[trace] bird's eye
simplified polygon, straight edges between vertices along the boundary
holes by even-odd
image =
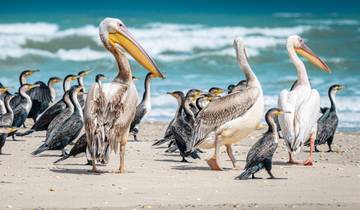
[[[121,23],[119,23],[119,26],[122,27],[124,25]]]

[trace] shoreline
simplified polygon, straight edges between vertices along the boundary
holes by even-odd
[[[26,137],[18,137],[19,141],[14,142],[8,139],[3,149],[4,155],[0,156],[0,209],[30,209],[34,208],[61,209],[177,209],[283,209],[291,208],[300,209],[360,209],[360,202],[357,198],[360,194],[360,133],[354,132],[338,132],[334,141],[333,153],[320,152],[314,154],[315,163],[313,167],[293,166],[286,164],[287,156],[282,139],[274,156],[273,172],[275,176],[284,179],[272,180],[265,179],[269,176],[263,170],[256,175],[264,179],[240,181],[233,179],[242,172],[238,169],[231,169],[231,163],[222,147],[220,164],[225,170],[218,172],[210,171],[204,159],[213,154],[213,150],[206,150],[201,156],[201,160],[188,159],[191,163],[182,163],[178,154],[165,154],[166,145],[158,147],[151,147],[153,140],[161,137],[167,124],[163,122],[146,122],[140,126],[139,142],[133,142],[131,136],[126,147],[125,165],[126,173],[122,175],[114,173],[118,166],[119,156],[111,153],[109,165],[98,168],[105,173],[99,174],[88,173],[91,167],[84,165],[86,161],[85,156],[69,159],[56,165],[52,163],[59,158],[60,151],[48,151],[35,158],[29,154],[43,141],[45,132],[38,132]],[[248,138],[234,146],[234,153],[240,168],[244,166],[247,153],[250,147],[265,129],[254,131]],[[295,158],[304,159],[308,154],[308,149],[304,148]],[[318,147],[322,151],[327,151],[327,146],[323,145]]]

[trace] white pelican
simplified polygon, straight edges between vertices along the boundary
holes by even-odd
[[[125,55],[126,51],[139,63],[156,77],[164,77],[154,62],[140,45],[136,41],[121,20],[112,18],[106,18],[100,23],[99,30],[100,38],[105,48],[113,54],[117,63],[118,71],[118,75],[109,83],[105,83],[100,86],[97,84],[93,84],[87,96],[84,112],[85,127],[88,146],[87,151],[88,159],[92,159],[93,166],[92,170],[96,173],[96,161],[101,161],[108,156],[109,150],[117,152],[120,144],[120,162],[119,173],[124,173],[124,164],[125,148],[128,138],[130,125],[134,118],[135,114],[138,96],[137,90],[132,77],[132,72],[128,60]]]
[[[220,146],[224,145],[226,146],[228,155],[232,162],[234,169],[236,166],[236,161],[233,155],[231,145],[247,137],[256,127],[259,123],[263,115],[264,109],[264,100],[261,85],[248,63],[244,41],[238,37],[234,42],[234,46],[236,50],[237,60],[247,80],[247,85],[244,89],[214,100],[199,112],[195,120],[193,141],[195,147],[206,149],[213,148],[215,147],[215,152],[212,158],[206,161],[212,170],[222,170],[218,163],[218,159]],[[212,133],[213,135],[208,135]]]
[[[289,153],[289,163],[300,163],[293,160],[292,153],[295,153],[299,151],[306,140],[310,138],[310,154],[308,159],[302,163],[305,165],[312,165],[312,153],[314,145],[315,134],[316,134],[317,121],[319,117],[320,103],[320,96],[317,90],[311,88],[306,69],[304,64],[298,57],[297,53],[308,59],[313,64],[319,68],[327,72],[330,72],[330,68],[316,55],[306,46],[302,38],[296,35],[288,37],[287,44],[287,48],[290,58],[295,66],[297,73],[297,80],[290,92],[287,90],[282,90],[279,96],[278,102],[279,108],[291,112],[290,114],[279,116],[279,122]]]

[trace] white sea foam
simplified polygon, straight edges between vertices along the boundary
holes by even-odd
[[[289,18],[294,18],[305,17],[309,17],[313,15],[310,13],[289,13],[283,12],[281,13],[274,13],[273,15],[274,17]]]
[[[97,60],[106,58],[110,58],[111,60],[111,57],[108,52],[107,54],[105,51],[97,51],[93,50],[88,47],[80,49],[78,49],[64,50],[66,49],[60,49],[56,52],[56,56],[60,58],[61,60],[80,61]]]
[[[301,20],[296,20],[296,22],[300,24],[317,25],[359,25],[359,21],[358,20],[348,19],[325,19],[311,20],[303,19]]]
[[[235,56],[232,44],[232,40],[239,35],[245,38],[250,56],[257,56],[260,50],[283,44],[286,37],[293,34],[300,34],[312,28],[308,26],[280,27],[242,27],[238,26],[210,27],[196,24],[194,25],[174,24],[160,23],[152,23],[136,28],[129,29],[149,53],[155,58],[165,62],[177,60],[186,60],[209,55],[230,56]],[[25,46],[30,41],[42,43],[47,43],[51,46],[51,41],[58,39],[64,39],[75,36],[88,37],[100,46],[101,44],[98,35],[98,30],[96,26],[92,25],[87,25],[76,28],[61,29],[57,24],[49,23],[16,23],[12,24],[0,24],[0,47],[5,50],[0,51],[0,59],[15,58],[19,58],[28,55],[44,56],[56,58],[64,60],[83,61],[102,59],[108,58],[105,54],[94,50],[86,46],[80,49],[59,49],[55,54],[42,49],[30,49]],[[200,53],[194,53],[195,50],[200,50]]]

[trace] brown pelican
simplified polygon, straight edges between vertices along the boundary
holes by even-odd
[[[332,152],[331,144],[332,144],[338,124],[339,119],[338,118],[336,111],[336,106],[335,97],[337,92],[343,89],[343,85],[335,84],[330,87],[328,91],[328,95],[330,100],[331,105],[329,109],[329,107],[321,108],[321,112],[322,114],[320,118],[318,120],[317,132],[315,142],[315,151],[318,152],[317,146],[323,144],[327,143],[327,144],[329,148],[328,152]],[[305,142],[305,146],[309,146],[309,141]]]
[[[139,133],[138,127],[141,122],[142,119],[150,112],[151,108],[151,97],[150,82],[153,77],[154,76],[150,73],[149,72],[146,76],[144,83],[144,91],[145,89],[141,102],[137,105],[136,110],[135,116],[133,121],[132,122],[130,127],[130,131],[133,135],[134,136],[134,140],[137,141],[137,137],[138,131]]]
[[[36,131],[40,131],[47,130],[49,125],[51,122],[66,106],[65,102],[62,99],[57,102],[49,107],[39,116],[37,120],[34,124],[31,129],[23,133],[18,133],[15,135],[20,136],[28,135]],[[65,77],[63,81],[63,87],[64,93],[68,90],[70,89],[71,83],[72,81],[77,80],[77,76],[72,74],[70,74]]]
[[[55,117],[49,125],[47,130],[45,142],[37,149],[31,155],[37,155],[44,151],[49,150],[62,150],[62,155],[66,157],[65,147],[78,137],[83,126],[83,115],[81,106],[78,100],[78,94],[81,94],[82,88],[81,86],[75,85],[68,91],[64,95],[63,99],[66,104],[66,108],[59,114]]]
[[[110,145],[110,150],[117,152],[120,144],[120,162],[119,173],[124,173],[124,168],[125,146],[128,140],[130,125],[135,116],[138,94],[132,78],[132,72],[128,60],[125,55],[126,51],[139,63],[156,77],[164,78],[153,60],[149,56],[141,46],[137,43],[121,20],[112,18],[105,18],[100,24],[99,31],[101,40],[105,48],[113,54],[117,62],[118,74],[112,82],[103,84],[101,88],[96,84],[92,85],[87,97],[84,111],[86,135],[88,143],[87,155],[92,159],[93,166],[92,170],[96,172],[96,160],[99,160],[108,154],[107,145]]]
[[[278,145],[278,141],[279,137],[277,131],[277,126],[275,122],[275,118],[276,118],[280,115],[285,114],[283,110],[276,108],[272,108],[265,114],[265,119],[268,125],[268,129],[266,133],[264,133],[262,137],[252,146],[247,155],[246,161],[246,165],[243,172],[236,178],[241,180],[248,179],[249,176],[252,175],[252,178],[255,178],[254,174],[261,170],[265,168],[270,177],[271,178],[275,178],[271,172],[272,164],[272,159],[273,155],[276,150]]]
[[[217,99],[215,99],[199,112],[195,120],[194,127],[193,146],[197,148],[207,148],[207,149],[215,147],[215,152],[212,158],[206,161],[212,170],[222,170],[217,161],[220,153],[220,146],[225,145],[229,156],[234,167],[236,167],[236,161],[233,155],[231,145],[247,137],[256,127],[260,121],[264,110],[264,102],[261,85],[256,76],[249,65],[245,50],[244,42],[238,37],[234,42],[237,56],[237,60],[241,68],[245,75],[247,82],[247,86],[245,90],[235,92]]]
[[[32,100],[32,105],[28,118],[32,118],[34,122],[35,123],[38,116],[44,111],[55,101],[56,95],[56,90],[54,86],[57,83],[61,82],[63,80],[58,77],[50,77],[46,85],[44,82],[40,81],[33,83],[41,86],[34,88],[28,92],[28,94]]]
[[[317,121],[319,117],[320,103],[320,96],[317,90],[311,88],[305,66],[298,56],[297,53],[308,59],[313,64],[326,72],[330,72],[329,67],[306,46],[302,38],[296,35],[288,37],[287,44],[287,48],[290,58],[295,66],[297,73],[297,80],[292,90],[290,91],[286,90],[282,90],[279,96],[278,102],[279,108],[291,112],[290,114],[279,116],[279,122],[282,134],[285,140],[289,154],[289,163],[300,163],[293,160],[292,155],[300,150],[306,140],[310,138],[310,154],[308,159],[302,163],[305,165],[312,165],[313,159],[312,155],[317,125]]]

